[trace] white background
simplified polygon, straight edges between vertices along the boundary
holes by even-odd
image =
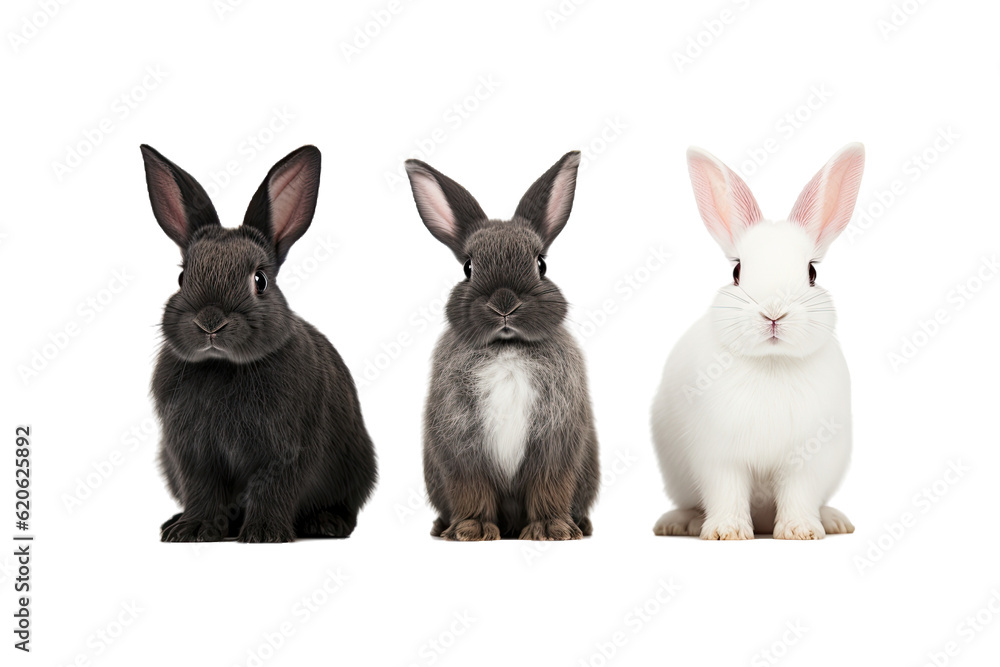
[[[997,5],[985,2],[907,3],[890,33],[891,1],[705,3],[587,2],[556,22],[557,2],[406,2],[357,54],[343,50],[388,3],[245,2],[224,14],[213,1],[68,3],[47,20],[34,0],[5,3],[2,78],[5,93],[0,258],[4,271],[4,476],[10,480],[15,425],[33,425],[33,650],[30,657],[12,649],[12,547],[2,549],[4,664],[168,665],[769,664],[765,649],[788,665],[921,665],[955,641],[949,665],[991,665],[1000,648],[1000,618],[987,610],[980,632],[965,623],[991,601],[1000,612],[997,525],[997,281],[977,283],[977,271],[997,252]],[[148,142],[209,186],[224,224],[236,225],[269,166],[302,143],[323,150],[323,175],[315,221],[278,278],[295,310],[329,336],[360,381],[364,413],[379,454],[381,480],[351,539],[262,546],[160,544],[157,526],[176,511],[155,466],[157,438],[148,391],[162,304],[175,288],[179,254],[151,215],[138,144]],[[838,333],[854,376],[855,456],[835,504],[857,524],[857,533],[814,542],[704,543],[694,538],[654,538],[651,525],[668,507],[648,436],[648,409],[669,349],[732,270],[698,218],[683,159],[687,145],[701,145],[744,174],[767,217],[785,216],[801,188],[835,151],[852,140],[865,142],[868,159],[855,220],[818,270],[839,305]],[[546,546],[517,542],[452,545],[428,537],[433,515],[422,499],[420,419],[442,292],[461,278],[461,265],[423,228],[401,174],[401,160],[416,154],[466,185],[493,217],[509,216],[528,184],[571,148],[587,151],[571,220],[549,255],[549,273],[574,305],[572,319],[586,350],[606,474],[590,540]],[[947,319],[902,366],[890,361],[939,309]],[[13,485],[6,481],[0,533],[13,533]],[[585,327],[608,299],[615,309],[599,327]],[[960,307],[954,289],[970,282],[981,289]],[[656,601],[662,580],[680,587],[669,602]],[[322,590],[330,571],[345,580],[334,593]],[[231,161],[240,170],[221,188],[219,174]],[[665,265],[646,265],[658,251],[671,254]],[[943,482],[952,462],[969,469]],[[937,483],[934,503],[916,497]],[[72,152],[87,154],[60,174]],[[748,159],[771,147],[760,167]]]

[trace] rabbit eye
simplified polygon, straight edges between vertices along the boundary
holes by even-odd
[[[816,276],[817,278],[817,273],[815,268],[812,262],[810,261],[808,269],[809,280],[810,286],[815,286]]]
[[[537,261],[540,277],[545,276],[547,268],[546,263],[543,256],[539,256]]]
[[[466,261],[464,267],[464,271],[466,278],[471,278],[472,272],[472,260],[470,259]]]
[[[178,278],[178,285],[182,287],[183,283],[184,272],[183,270],[179,273]]]
[[[254,281],[255,289],[257,294],[263,293],[267,287],[267,278],[263,271],[258,270],[254,275]]]
[[[734,266],[733,275],[734,285],[739,286],[740,272],[741,265],[738,260],[735,267]]]

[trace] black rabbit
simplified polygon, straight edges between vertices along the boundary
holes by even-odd
[[[546,274],[545,253],[567,222],[572,206],[580,153],[567,153],[529,188],[510,221],[490,220],[464,187],[421,161],[408,160],[406,166],[419,214],[433,235],[450,248],[464,267],[465,279],[452,290],[446,309],[448,324],[435,349],[432,377],[425,415],[424,467],[429,499],[440,514],[431,532],[434,536],[463,541],[516,537],[536,540],[568,540],[592,534],[588,513],[598,490],[598,443],[589,399],[584,356],[564,323],[568,306],[561,293]]]
[[[291,312],[277,283],[278,271],[292,244],[309,228],[315,209],[320,175],[320,151],[311,145],[299,148],[274,165],[252,199],[241,227],[224,229],[210,200],[196,180],[149,146],[141,146],[153,214],[167,235],[179,245],[184,255],[179,289],[166,303],[162,322],[163,342],[152,381],[152,391],[162,428],[160,461],[170,491],[184,509],[160,527],[164,542],[215,541],[234,536],[241,542],[287,542],[299,537],[347,537],[354,530],[358,511],[371,494],[377,478],[375,452],[365,427],[354,382],[339,354],[318,330]]]

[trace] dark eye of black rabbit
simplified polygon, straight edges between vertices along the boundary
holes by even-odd
[[[267,287],[267,278],[263,271],[258,270],[254,275],[254,281],[256,293],[259,294],[263,293]]]
[[[182,287],[183,285],[183,280],[184,274],[183,269],[178,276],[178,285]]]
[[[808,268],[809,282],[810,286],[815,286],[816,276],[817,278],[817,273],[815,267],[811,261]]]
[[[543,256],[539,256],[537,261],[539,273],[540,277],[545,276],[547,267]]]
[[[466,261],[464,267],[464,271],[466,278],[471,278],[472,272],[472,260],[470,259]]]
[[[739,286],[740,270],[741,266],[738,260],[735,267],[734,266],[733,275],[734,285]]]

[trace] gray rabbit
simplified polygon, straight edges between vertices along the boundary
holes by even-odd
[[[467,189],[419,160],[407,160],[406,167],[419,214],[432,235],[450,248],[464,268],[465,279],[452,290],[446,309],[447,328],[436,345],[430,389],[425,411],[424,470],[430,501],[440,514],[430,534],[451,540],[469,541],[516,537],[535,540],[577,540],[593,531],[588,514],[597,494],[599,479],[598,444],[589,396],[583,355],[564,323],[569,306],[557,286],[546,276],[546,252],[567,221],[572,207],[580,153],[568,152],[527,190],[510,221],[489,219]]]

